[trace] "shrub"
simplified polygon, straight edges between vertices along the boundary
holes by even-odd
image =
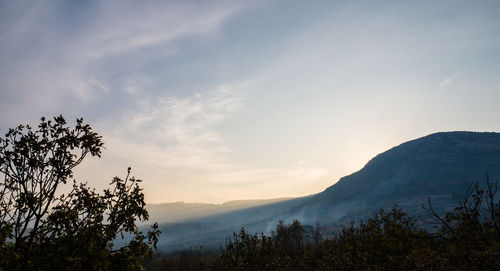
[[[144,221],[148,219],[148,214],[145,208],[144,196],[138,184],[140,180],[130,177],[130,167],[124,180],[115,176],[111,183],[111,187],[100,194],[86,184],[73,182],[72,190],[67,194],[59,194],[58,189],[72,178],[73,170],[88,155],[100,157],[103,144],[99,135],[93,131],[89,125],[77,118],[75,128],[68,127],[63,116],[58,116],[52,121],[42,118],[37,130],[21,125],[8,131],[4,138],[0,138],[0,267],[10,270],[26,269],[33,270],[74,270],[139,269],[144,257],[150,256],[156,246],[159,233],[156,223],[148,233],[142,233],[135,224],[136,220]],[[123,237],[124,234],[130,234],[134,237],[124,247],[114,248],[114,242],[117,237]]]

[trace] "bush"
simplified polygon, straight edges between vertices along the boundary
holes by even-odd
[[[142,260],[146,257],[151,256],[160,233],[155,224],[149,233],[141,233],[135,224],[136,220],[144,221],[148,219],[142,190],[137,184],[141,181],[130,176],[130,167],[124,180],[116,177],[111,182],[111,187],[100,194],[85,184],[73,182],[72,190],[67,194],[58,194],[58,188],[72,178],[73,169],[88,155],[100,157],[103,144],[99,135],[93,131],[89,125],[77,118],[75,128],[68,127],[62,115],[50,122],[43,117],[36,132],[29,126],[19,126],[8,131],[4,138],[0,138],[0,197],[0,268],[10,270],[26,269],[31,270],[105,270],[109,269],[130,270],[140,268]],[[131,234],[134,238],[123,247],[115,248],[113,243],[117,237],[123,237],[124,234]]]
[[[500,202],[497,196],[497,184],[490,181],[489,176],[486,176],[486,188],[481,188],[477,183],[469,187],[463,200],[452,212],[448,212],[444,217],[440,217],[432,208],[430,200],[428,209],[434,220],[440,227],[436,238],[437,238],[441,247],[441,257],[445,259],[448,265],[469,270],[494,270],[500,263]]]

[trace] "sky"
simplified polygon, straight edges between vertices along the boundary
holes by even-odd
[[[323,191],[344,176],[359,170],[375,155],[406,141],[440,131],[500,131],[500,1],[167,1],[0,1],[0,134],[19,124],[37,124],[42,116],[52,117],[61,114],[73,125],[76,117],[82,117],[102,136],[106,147],[101,159],[87,158],[75,171],[75,178],[102,189],[116,176],[124,177],[128,166],[132,167],[134,175],[141,179],[147,202],[155,203],[179,201],[220,203],[231,200],[306,196]]]

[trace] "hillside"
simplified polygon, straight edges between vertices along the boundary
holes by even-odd
[[[165,233],[160,242],[160,247],[164,249],[179,249],[184,247],[201,245],[211,247],[215,247],[224,242],[225,237],[243,226],[250,231],[268,233],[281,218],[287,221],[298,219],[305,224],[317,224],[336,226],[368,217],[379,208],[389,208],[395,204],[421,219],[425,219],[426,214],[421,207],[426,205],[427,197],[431,198],[433,204],[438,211],[443,212],[453,207],[462,198],[469,185],[475,181],[484,182],[487,171],[494,181],[500,177],[500,133],[452,132],[444,132],[434,134],[404,143],[376,156],[357,172],[342,178],[335,184],[318,194],[215,215],[175,224],[163,224],[162,229]]]

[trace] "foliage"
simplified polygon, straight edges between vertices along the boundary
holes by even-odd
[[[290,225],[285,225],[283,220],[280,220],[276,227],[276,231],[272,233],[272,238],[274,241],[275,245],[279,251],[287,251],[287,253],[294,254],[299,252],[303,248],[304,242],[304,235],[305,231],[301,224],[298,220],[294,220]]]
[[[62,116],[58,116],[52,121],[42,118],[36,132],[29,126],[19,126],[8,131],[4,138],[0,138],[0,176],[2,180],[0,184],[0,265],[9,270],[27,269],[32,270],[78,270],[137,269],[141,267],[141,261],[146,257],[151,256],[160,233],[155,224],[149,233],[141,233],[135,224],[136,220],[143,221],[148,219],[142,190],[137,184],[141,181],[130,176],[130,167],[125,180],[115,177],[111,183],[111,187],[100,194],[86,184],[73,182],[72,190],[67,194],[58,194],[58,188],[66,184],[73,176],[73,170],[88,155],[100,157],[103,144],[99,135],[93,131],[89,125],[77,118],[75,128],[70,128]],[[114,248],[115,239],[128,234],[134,236],[124,247]]]
[[[201,248],[195,249],[189,249],[175,252],[168,255],[163,255],[160,253],[155,254],[153,258],[145,262],[146,270],[158,271],[163,270],[175,271],[198,270],[214,270],[215,263],[218,259],[219,255],[211,250],[206,250]]]
[[[492,183],[487,174],[486,181],[486,188],[481,188],[477,183],[469,187],[463,200],[460,205],[455,208],[453,212],[448,212],[444,217],[440,217],[432,208],[430,200],[428,209],[434,220],[440,226],[437,237],[441,246],[442,254],[440,256],[446,259],[448,265],[457,266],[465,266],[470,270],[491,270],[500,264],[500,202],[497,196],[497,183]]]
[[[223,270],[270,270],[275,263],[274,260],[277,259],[277,250],[273,239],[262,234],[261,235],[255,234],[250,234],[242,228],[238,234],[234,233],[232,237],[228,239],[225,248],[220,255],[220,259],[217,263],[218,269]]]
[[[321,263],[322,270],[329,270],[332,268],[344,270],[388,269],[397,270],[406,270],[415,268],[419,264],[414,261],[419,257],[413,254],[417,251],[422,251],[428,248],[431,243],[431,236],[426,232],[416,226],[414,219],[410,217],[396,206],[389,212],[381,210],[365,223],[362,222],[358,225],[351,224],[343,228],[337,236],[320,244],[320,249],[324,254]]]

